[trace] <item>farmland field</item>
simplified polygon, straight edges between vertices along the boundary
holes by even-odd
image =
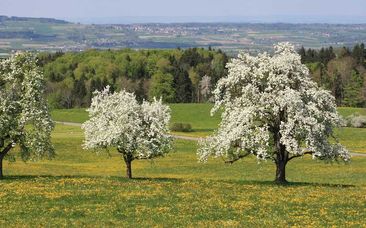
[[[174,151],[165,157],[150,161],[134,161],[132,165],[135,179],[129,180],[124,178],[125,170],[124,163],[116,151],[112,149],[108,152],[102,151],[98,154],[82,149],[83,133],[80,127],[57,124],[52,136],[57,155],[53,160],[23,163],[18,158],[16,163],[5,162],[4,166],[5,179],[0,181],[0,210],[0,226],[137,226],[141,227],[162,226],[174,227],[179,226],[244,226],[254,227],[273,226],[277,227],[290,226],[350,226],[359,227],[365,225],[366,215],[366,157],[354,157],[351,163],[347,164],[340,163],[324,164],[324,162],[313,161],[308,157],[296,159],[288,165],[287,173],[290,183],[287,187],[273,184],[275,165],[271,162],[259,162],[252,156],[231,165],[225,164],[221,159],[212,159],[206,164],[197,163],[196,152],[197,146],[195,141],[175,140]],[[190,134],[209,134],[217,125],[219,117],[211,118],[205,115],[211,110],[209,105],[183,104],[185,105],[171,105],[173,114],[172,122],[190,122],[196,132]],[[339,134],[350,144],[366,152],[364,142],[366,132],[360,133],[359,129],[340,129]],[[83,109],[77,110],[54,110],[52,114],[55,120],[82,122],[88,117]]]
[[[353,45],[365,39],[365,24],[349,24],[345,25],[335,24],[322,24],[260,23],[177,23],[169,24],[161,23],[133,24],[97,25],[73,23],[53,19],[29,18],[19,18],[0,16],[0,53],[9,53],[13,50],[74,51],[84,50],[92,48],[103,49],[137,48],[142,49],[155,48],[162,49],[169,48],[206,47],[210,46],[221,49],[230,54],[234,54],[243,49],[253,52],[264,51],[269,51],[274,43],[288,41],[295,44],[299,47],[302,45],[306,47],[317,48],[327,46],[340,47]]]

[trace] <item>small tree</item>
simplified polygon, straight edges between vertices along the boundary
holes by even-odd
[[[103,91],[94,93],[91,106],[88,110],[90,119],[84,123],[82,127],[85,131],[85,141],[84,148],[91,149],[112,147],[116,147],[118,152],[121,153],[126,165],[127,177],[132,178],[131,164],[134,159],[150,159],[165,155],[171,148],[172,137],[168,133],[168,125],[170,118],[170,110],[168,106],[162,104],[161,100],[157,101],[155,98],[152,103],[145,101],[139,105],[134,94],[123,91],[111,94],[108,86]]]
[[[332,134],[332,128],[340,125],[340,118],[337,112],[334,97],[328,92],[318,87],[316,83],[311,80],[308,70],[301,62],[300,56],[295,51],[293,46],[287,43],[281,43],[275,46],[275,53],[272,57],[265,53],[255,57],[248,54],[241,54],[227,65],[229,72],[228,76],[220,80],[214,92],[215,100],[215,106],[212,111],[213,112],[223,107],[222,121],[215,135],[202,142],[202,146],[198,152],[200,160],[206,161],[210,155],[217,157],[221,156],[226,158],[228,163],[232,163],[251,154],[255,155],[258,159],[271,159],[276,165],[276,174],[275,181],[281,183],[286,182],[285,169],[287,163],[295,158],[310,154],[315,158],[323,160],[336,160],[341,159],[347,162],[350,158],[349,153],[339,143],[331,144],[328,139]]]
[[[28,53],[18,53],[7,59],[0,62],[0,178],[3,178],[3,159],[6,157],[14,159],[14,156],[10,156],[8,153],[15,145],[19,144],[20,153],[22,160],[35,160],[46,156],[50,158],[54,156],[54,150],[50,141],[50,135],[53,128],[53,123],[48,112],[47,103],[44,98],[45,81],[43,76],[37,66],[34,56]]]
[[[205,75],[202,79],[199,84],[200,89],[200,93],[202,97],[202,99],[199,99],[199,103],[201,100],[205,102],[206,101],[210,98],[209,97],[211,89],[211,77]]]

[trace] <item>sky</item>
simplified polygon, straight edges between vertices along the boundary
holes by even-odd
[[[63,19],[75,22],[88,23],[124,23],[147,22],[262,22],[279,22],[310,23],[314,22],[323,23],[366,23],[366,0],[0,0],[0,15],[32,17],[43,17]]]

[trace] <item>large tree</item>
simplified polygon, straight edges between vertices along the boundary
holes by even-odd
[[[84,148],[89,149],[115,147],[122,156],[126,165],[126,174],[128,178],[132,178],[131,164],[133,160],[140,159],[150,159],[165,155],[171,148],[172,137],[168,134],[169,129],[168,126],[170,118],[170,110],[168,106],[162,104],[161,100],[154,99],[152,103],[145,101],[141,104],[138,103],[134,94],[124,91],[113,93],[109,91],[108,85],[102,92],[95,92],[91,106],[88,110],[90,119],[83,124],[85,131],[85,141]]]
[[[43,75],[38,68],[34,56],[28,53],[18,53],[7,59],[0,62],[0,178],[4,177],[2,164],[5,157],[9,157],[9,151],[18,144],[21,157],[24,161],[31,159],[34,160],[47,156],[46,157],[50,158],[55,154],[50,139],[50,135],[53,128],[53,123],[48,112],[47,103],[44,98],[45,81]]]
[[[175,74],[174,77],[175,98],[175,102],[180,103],[188,103],[192,101],[192,83],[189,77],[189,76],[188,72],[183,70],[184,69],[178,69]]]
[[[272,160],[276,165],[276,171],[275,182],[286,183],[285,167],[290,160],[309,154],[315,159],[328,160],[340,160],[348,161],[350,156],[347,150],[337,143],[330,143],[329,138],[333,132],[333,128],[339,125],[341,121],[336,109],[334,97],[327,91],[319,87],[310,78],[308,69],[301,62],[300,56],[289,43],[281,43],[275,46],[275,54],[271,56],[265,53],[257,56],[252,56],[248,54],[240,54],[237,59],[233,59],[227,66],[229,71],[228,76],[219,81],[214,92],[215,104],[213,111],[223,108],[222,121],[217,132],[202,143],[203,144],[198,153],[200,160],[206,161],[209,156],[225,157],[227,162],[232,163],[251,154],[262,160]]]

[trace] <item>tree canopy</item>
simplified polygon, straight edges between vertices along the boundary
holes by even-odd
[[[131,162],[136,159],[151,159],[156,157],[163,156],[171,150],[171,144],[172,138],[169,134],[168,126],[170,118],[170,110],[168,106],[162,104],[162,101],[154,98],[152,102],[145,101],[141,104],[138,103],[134,94],[124,91],[111,93],[108,85],[103,91],[96,91],[92,100],[92,104],[88,110],[90,119],[84,123],[82,127],[85,131],[85,143],[84,145],[86,149],[115,147],[122,156],[126,164],[127,170],[127,177],[132,178],[131,166]]]
[[[45,82],[43,75],[38,67],[37,68],[35,57],[29,53],[18,53],[9,58],[0,62],[0,179],[3,175],[2,170],[2,163],[5,156],[9,156],[8,152],[16,145],[19,146],[21,158],[25,161],[30,159],[35,160],[44,157],[52,158],[54,155],[54,150],[50,140],[50,135],[53,128],[53,123],[48,112],[47,103],[44,98]]]
[[[288,43],[281,43],[275,46],[275,54],[271,56],[265,53],[254,56],[247,54],[239,54],[237,59],[233,59],[228,65],[229,72],[227,77],[220,79],[214,92],[215,104],[213,111],[223,108],[222,121],[217,132],[212,136],[202,142],[202,146],[198,152],[199,157],[201,161],[206,161],[209,156],[224,157],[231,163],[252,154],[261,160],[273,160],[276,165],[276,182],[286,182],[285,169],[287,162],[295,158],[310,154],[316,159],[335,161],[340,160],[348,161],[350,156],[347,150],[337,143],[332,143],[329,139],[333,134],[333,128],[341,125],[341,119],[337,112],[334,97],[327,91],[321,88],[311,80],[307,67],[301,63],[301,57],[296,52],[293,46]]]

